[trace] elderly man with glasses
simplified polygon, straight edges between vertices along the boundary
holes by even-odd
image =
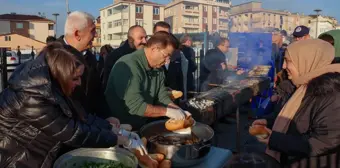
[[[116,64],[114,65],[110,74],[105,93],[106,100],[110,108],[111,113],[107,117],[116,117],[123,123],[131,124],[134,130],[138,130],[145,124],[160,117],[167,117],[173,119],[184,119],[189,113],[182,110],[172,102],[164,85],[164,75],[162,67],[170,58],[177,46],[176,43],[176,39],[167,32],[157,32],[148,40],[145,48],[127,55],[118,60]]]

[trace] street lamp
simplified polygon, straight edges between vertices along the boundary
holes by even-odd
[[[55,37],[57,37],[57,17],[60,15],[58,13],[54,13],[51,15],[55,16]]]
[[[318,36],[318,29],[319,17],[318,19],[320,12],[323,10],[319,9],[315,9],[314,12],[318,13],[316,15],[316,34],[315,38],[319,37]]]
[[[66,7],[67,15],[71,14],[70,13],[68,0],[66,0]]]

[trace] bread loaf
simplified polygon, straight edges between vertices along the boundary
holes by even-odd
[[[169,119],[165,124],[166,129],[170,131],[174,131],[190,127],[194,124],[194,121],[192,117],[190,116],[188,117],[184,120],[179,120]]]
[[[147,139],[144,137],[142,137],[141,140],[143,143],[144,147],[147,147]]]
[[[183,96],[183,92],[175,90],[171,90],[170,93],[170,98],[173,100],[175,100]]]
[[[164,160],[165,156],[162,154],[149,154],[150,157],[158,162],[162,162]]]
[[[265,126],[259,125],[253,125],[255,126],[251,126],[249,129],[249,133],[252,135],[257,137],[258,138],[264,139],[268,138],[269,134],[267,130],[266,131]]]
[[[145,166],[149,168],[158,168],[159,164],[156,160],[152,159],[149,155],[144,155],[142,156],[139,151],[140,150],[135,150],[135,152],[134,152],[139,162]]]

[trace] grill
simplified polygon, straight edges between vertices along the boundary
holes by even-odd
[[[200,122],[207,124],[212,124],[215,120],[225,116],[228,111],[235,106],[241,105],[249,101],[252,97],[257,95],[261,92],[268,88],[270,84],[270,79],[266,77],[246,77],[239,80],[234,80],[226,84],[218,85],[214,84],[210,84],[213,88],[208,91],[203,93],[199,93],[193,98],[188,101],[188,105],[190,109],[190,111],[194,111],[199,114],[198,118],[201,118]],[[208,114],[210,113],[216,113],[214,114]],[[210,117],[214,117],[213,119]]]
[[[206,92],[202,93],[198,93],[191,99],[187,103],[189,110],[192,113],[194,118],[198,121],[206,124],[211,125],[217,120],[231,113],[236,109],[237,135],[237,142],[236,146],[238,151],[240,150],[240,135],[239,112],[238,107],[250,101],[252,97],[257,95],[269,88],[270,84],[270,78],[266,77],[269,71],[270,66],[256,66],[249,74],[242,76],[238,76],[238,79],[228,80],[225,81],[224,84],[209,84],[212,89]]]

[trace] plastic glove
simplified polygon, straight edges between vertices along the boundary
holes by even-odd
[[[180,120],[184,120],[185,118],[185,114],[183,110],[182,109],[168,108],[167,107],[166,116],[169,117],[171,119]]]
[[[192,114],[190,112],[186,111],[184,111],[185,116],[186,118],[192,116]]]
[[[127,131],[123,129],[120,129],[118,133],[123,136],[128,137],[130,140],[130,138],[133,139],[141,141],[139,140],[141,140],[138,134],[136,133]]]
[[[110,117],[105,119],[110,122],[110,124],[114,126],[114,127],[118,127],[119,128],[120,127],[120,123],[119,119],[118,119],[114,117]]]
[[[124,145],[123,143],[123,147],[124,147],[130,150],[133,149],[137,150],[139,151],[141,155],[147,155],[148,153],[141,140],[129,139]]]

